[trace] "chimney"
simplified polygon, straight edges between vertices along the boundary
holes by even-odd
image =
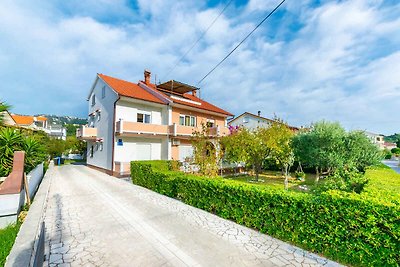
[[[144,70],[144,81],[146,85],[149,85],[151,82],[151,72],[148,70]]]
[[[197,90],[193,90],[192,93],[193,96],[197,97]]]
[[[258,115],[260,118],[261,114],[261,111],[258,111]]]

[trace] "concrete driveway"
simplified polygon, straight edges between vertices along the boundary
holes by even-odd
[[[394,170],[398,173],[400,173],[400,161],[398,160],[383,160],[382,162],[386,165],[393,169]]]
[[[53,266],[314,266],[319,265],[336,266],[336,263],[310,253],[203,211],[122,180],[107,175],[84,166],[68,165],[55,168],[52,176],[47,207],[45,215],[47,241],[46,242],[46,265]]]

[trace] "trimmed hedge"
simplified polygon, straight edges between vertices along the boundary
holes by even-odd
[[[392,203],[384,204],[375,201],[368,196],[332,191],[317,195],[258,187],[218,178],[207,178],[171,171],[171,161],[143,162],[131,162],[131,174],[133,183],[140,185],[165,195],[179,199],[188,204],[216,214],[222,217],[278,238],[317,253],[322,254],[329,258],[348,264],[360,266],[398,266],[400,262],[400,207]]]

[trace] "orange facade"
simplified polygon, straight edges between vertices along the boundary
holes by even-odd
[[[214,122],[214,127],[219,126],[221,129],[225,127],[225,117],[221,116],[212,115],[196,111],[179,108],[173,107],[172,112],[172,123],[177,123],[175,124],[179,125],[179,121],[180,115],[188,115],[196,117],[196,124],[197,128],[201,129],[201,127],[202,123],[206,124],[208,120],[213,120]]]

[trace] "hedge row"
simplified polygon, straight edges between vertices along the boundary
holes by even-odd
[[[222,217],[299,246],[311,251],[322,254],[331,259],[356,266],[398,266],[400,262],[400,206],[381,204],[355,194],[351,194],[334,191],[320,195],[315,195],[264,188],[216,178],[208,178],[184,174],[171,170],[172,163],[168,161],[157,161],[155,162],[131,162],[131,174],[133,183],[140,185],[162,194],[179,199],[188,204],[216,214]]]

